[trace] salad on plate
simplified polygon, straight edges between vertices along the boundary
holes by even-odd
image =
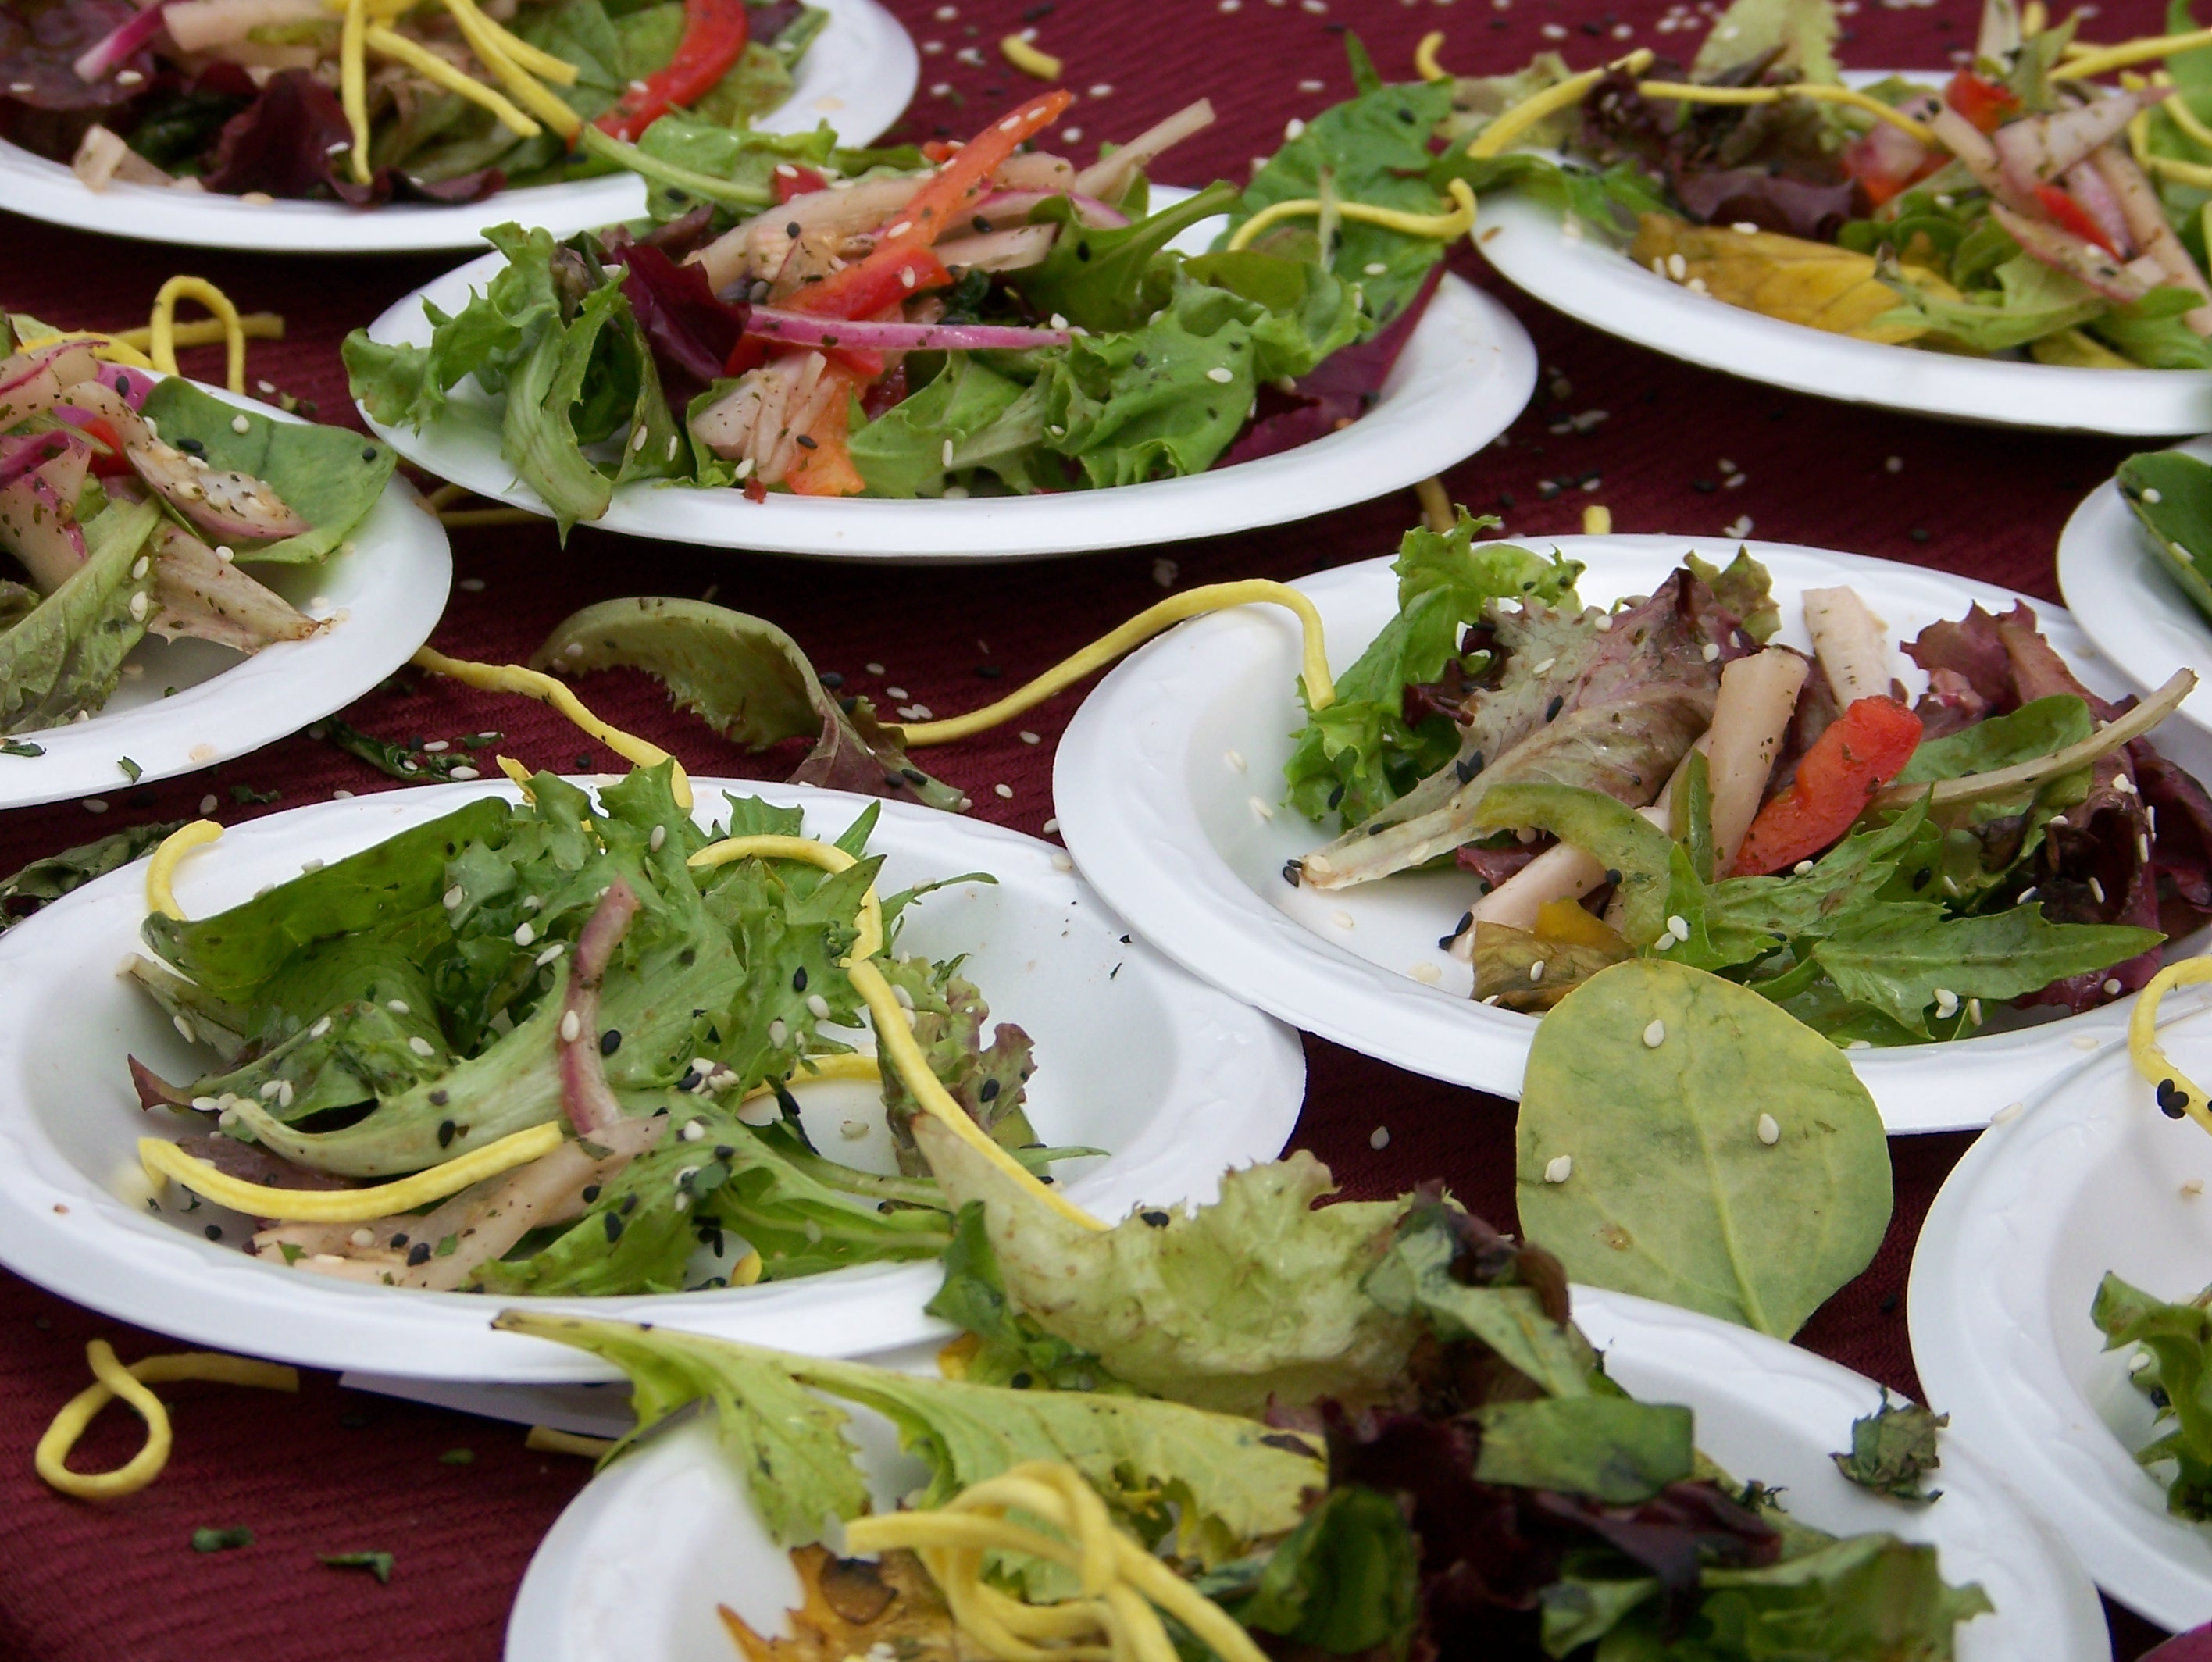
[[[359,208],[395,199],[468,203],[501,190],[610,173],[628,143],[672,108],[719,131],[741,131],[790,95],[794,69],[829,15],[795,0],[157,0],[142,9],[121,0],[10,0],[0,8],[0,136],[70,167],[94,191],[119,182],[234,196],[328,200]]]
[[[998,1024],[960,965],[898,954],[900,922],[932,885],[877,897],[871,807],[832,845],[803,838],[800,810],[733,797],[714,834],[693,822],[684,776],[665,762],[591,792],[549,773],[524,777],[522,803],[488,795],[353,856],[312,869],[216,916],[187,922],[166,896],[167,873],[195,839],[183,834],[155,856],[144,943],[126,971],[206,1058],[199,1077],[172,1083],[131,1058],[138,1100],[189,1122],[175,1137],[141,1139],[148,1174],[263,1222],[247,1250],[295,1271],[413,1289],[554,1295],[662,1293],[815,1274],[853,1264],[935,1258],[952,1240],[950,1209],[915,1148],[916,1115],[951,1113],[1024,1184],[1056,1158],[1098,1152],[1040,1147],[1024,1111],[1031,1043],[1018,1027]],[[825,1152],[811,1137],[793,1089],[827,1078],[881,1094]],[[879,1170],[856,1165],[865,1139]]]
[[[314,565],[337,551],[380,498],[396,461],[389,447],[354,433],[303,422],[276,422],[188,382],[100,361],[103,337],[68,337],[24,315],[0,315],[0,545],[26,579],[0,580],[0,735],[20,735],[91,717],[136,669],[126,657],[146,635],[198,638],[246,653],[326,628],[247,573],[246,565]],[[40,755],[33,741],[14,737],[6,748],[15,755]]]
[[[2083,687],[2045,640],[2027,604],[1934,624],[1902,646],[1930,682],[1910,706],[1894,677],[1887,629],[1850,587],[1810,589],[1802,599],[1811,656],[1772,640],[1782,620],[1765,569],[1744,550],[1723,569],[1692,553],[1651,594],[1590,607],[1576,593],[1577,561],[1473,538],[1485,523],[1463,516],[1449,535],[1410,532],[1398,559],[1399,610],[1299,733],[1286,768],[1291,805],[1342,834],[1284,868],[1285,881],[1327,892],[1453,864],[1474,875],[1481,898],[1458,920],[1440,919],[1442,943],[1473,963],[1476,998],[1537,1013],[1612,963],[1660,956],[1742,982],[1842,1046],[1887,1046],[1969,1036],[2006,1010],[2083,1011],[2142,988],[2160,968],[2164,948],[2212,919],[2212,798],[2144,737],[2193,684],[2186,671],[2143,701],[2108,702]]]
[[[828,136],[734,132],[674,114],[658,120],[625,158],[647,180],[653,224],[556,240],[511,225],[488,233],[507,264],[457,315],[434,312],[428,345],[380,344],[357,331],[344,349],[355,397],[375,422],[422,429],[468,377],[502,403],[502,455],[562,525],[604,515],[616,486],[635,481],[829,497],[939,498],[1104,488],[1200,472],[1286,450],[1355,421],[1376,396],[1441,276],[1444,248],[1472,227],[1474,201],[1464,184],[1429,179],[1431,130],[1449,112],[1448,87],[1385,87],[1355,48],[1359,95],[1319,115],[1238,190],[1227,184],[1155,201],[1146,170],[1213,116],[1201,100],[1088,164],[1045,148],[1071,94],[1030,97],[968,141],[903,150],[843,151]],[[1187,231],[1225,215],[1228,225],[1212,252],[1189,256],[1170,246]]]
[[[1333,1186],[1310,1155],[1229,1174],[1215,1206],[1140,1212],[1110,1228],[1065,1228],[1009,1199],[930,1125],[921,1133],[941,1178],[964,1203],[938,1309],[969,1330],[940,1356],[941,1378],[798,1356],[621,1323],[509,1310],[500,1326],[587,1349],[631,1374],[641,1435],[693,1400],[705,1403],[770,1535],[793,1551],[805,1600],[787,1637],[763,1634],[726,1609],[723,1618],[749,1662],[825,1662],[857,1654],[997,1658],[1340,1655],[1747,1659],[1784,1653],[1951,1658],[1961,1629],[1992,1608],[1981,1586],[1947,1584],[1936,1548],[1883,1531],[1833,1536],[1791,1515],[1787,1495],[1727,1474],[1698,1451],[1692,1410],[1626,1393],[1574,1321],[1560,1262],[1471,1216],[1432,1185],[1392,1200],[1313,1205]],[[925,1478],[900,1510],[874,1510],[844,1404],[888,1416]]]
[[[2097,47],[2076,39],[2080,15],[2040,28],[2040,8],[1987,0],[1971,62],[1948,76],[1844,75],[1833,52],[1841,25],[1829,0],[1735,0],[1688,66],[1658,60],[1647,50],[1577,75],[1552,52],[1514,75],[1457,82],[1454,166],[1479,189],[1515,185],[1564,210],[1574,233],[1610,239],[1658,277],[1762,314],[1871,342],[2087,367],[2212,369],[2212,306],[2203,209],[2212,197],[2212,53],[2184,0],[2172,0],[2168,36]]]

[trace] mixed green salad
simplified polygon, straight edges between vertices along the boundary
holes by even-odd
[[[542,1295],[657,1293],[940,1254],[951,1240],[951,1210],[914,1149],[915,1100],[886,1067],[882,1094],[899,1171],[864,1172],[815,1146],[792,1091],[816,1074],[873,1078],[861,1007],[844,961],[861,933],[880,859],[865,852],[878,812],[872,806],[832,846],[854,861],[834,874],[777,852],[690,864],[721,837],[799,838],[800,810],[731,798],[725,825],[703,832],[676,802],[666,763],[591,794],[549,773],[533,776],[520,804],[490,795],[203,920],[152,914],[129,973],[210,1060],[201,1077],[173,1084],[132,1059],[139,1099],[192,1122],[177,1142],[222,1174],[267,1187],[271,1199],[249,1250],[300,1270],[402,1287]],[[1031,1046],[1018,1027],[998,1025],[958,963],[898,955],[896,930],[920,888],[881,898],[886,977],[933,1071],[963,1109],[1018,1160],[1037,1168],[1068,1152],[1039,1147],[1024,1111]],[[530,1128],[558,1126],[544,1151],[424,1205],[363,1222],[319,1222],[277,1202],[447,1168]]]
[[[596,145],[601,137],[625,142],[671,107],[721,130],[740,130],[790,97],[795,69],[830,15],[799,0],[531,0],[483,8],[459,0],[159,0],[143,8],[122,0],[6,0],[0,3],[0,136],[66,164],[94,191],[115,183],[370,205],[394,199],[456,203],[478,201],[502,188],[547,184],[617,171]]]
[[[2212,798],[2142,737],[2188,690],[2185,675],[2141,705],[2106,701],[2079,682],[2045,639],[2028,605],[1930,625],[1902,648],[1929,676],[1929,689],[1908,707],[1894,679],[1887,630],[1848,587],[1802,594],[1812,657],[1774,641],[1782,617],[1765,570],[1744,550],[1723,569],[1692,554],[1652,592],[1597,608],[1582,601],[1576,561],[1474,538],[1490,522],[1462,515],[1451,533],[1410,532],[1396,563],[1400,610],[1301,732],[1287,767],[1290,802],[1311,819],[1341,823],[1342,834],[1285,868],[1288,882],[1331,890],[1440,863],[1468,870],[1479,898],[1443,940],[1474,967],[1476,998],[1512,1010],[1539,1012],[1609,964],[1659,955],[1742,982],[1840,1045],[1893,1045],[1969,1036],[2006,1003],[2081,1011],[2141,987],[2160,966],[2162,947],[2212,919]]]
[[[1176,1580],[1132,1579],[1187,1647],[1154,1653],[1125,1635],[1136,1622],[1127,1604],[1097,1655],[1603,1658],[1940,1662],[1954,1655],[1958,1628],[1992,1608],[1979,1586],[1947,1585],[1936,1549],[1880,1532],[1838,1538],[1792,1517],[1781,1493],[1724,1473],[1698,1451],[1692,1410],[1628,1395],[1570,1317],[1567,1271],[1552,1254],[1496,1231],[1430,1185],[1394,1200],[1315,1205],[1333,1184],[1309,1154],[1228,1174],[1212,1207],[1142,1211],[1103,1232],[1069,1225],[1010,1186],[930,1123],[922,1145],[960,1211],[935,1312],[966,1328],[933,1379],[618,1323],[508,1311],[496,1325],[586,1349],[631,1375],[641,1426],[623,1447],[694,1401],[710,1404],[720,1443],[781,1544],[840,1540],[840,1553],[907,1538],[996,1547],[970,1499],[1072,1475],[1104,1501],[1113,1530]],[[807,1597],[790,1638],[767,1637],[725,1614],[752,1662],[840,1662],[851,1655],[1013,1656],[1000,1623],[1047,1608],[1068,1633],[1101,1588],[1070,1527],[982,1556],[890,1550],[872,1562],[797,1551]],[[841,1403],[888,1415],[929,1475],[908,1511],[874,1518]],[[1933,1422],[1880,1413],[1852,1428],[1845,1473],[1887,1493],[1911,1484],[1935,1458]]]
[[[23,734],[96,713],[133,668],[124,660],[146,634],[204,639],[243,652],[313,634],[320,626],[243,569],[246,564],[312,565],[336,551],[380,499],[395,463],[390,448],[352,433],[243,411],[179,378],[161,378],[98,360],[99,337],[69,338],[27,317],[0,313],[0,544],[29,581],[0,580],[0,734]],[[36,744],[19,739],[6,747],[13,755],[40,755]]]
[[[1086,165],[1039,147],[1070,100],[1065,91],[1036,95],[963,144],[889,151],[839,150],[829,133],[776,136],[664,115],[625,154],[649,185],[653,224],[565,240],[510,225],[488,232],[507,264],[457,315],[431,310],[428,345],[380,345],[357,331],[344,348],[355,396],[376,421],[424,429],[470,376],[501,405],[503,456],[566,527],[605,513],[613,487],[638,479],[805,494],[938,498],[1107,487],[1201,471],[1292,447],[1354,420],[1373,402],[1439,277],[1444,246],[1471,226],[1472,200],[1430,174],[1430,133],[1449,112],[1448,87],[1385,87],[1355,47],[1359,95],[1319,115],[1239,189],[1221,182],[1164,207],[1151,203],[1146,170],[1213,116],[1200,100]],[[1229,227],[1210,253],[1188,257],[1170,246],[1186,230],[1225,214]]]
[[[1539,192],[1662,278],[1764,314],[1872,341],[2094,367],[2212,369],[2212,282],[2208,282],[2205,209],[2212,197],[2212,52],[2202,45],[2187,0],[2171,0],[2166,38],[2100,49],[2075,40],[2082,13],[2031,33],[2013,0],[1986,0],[1972,60],[1945,81],[1898,76],[1848,88],[1833,52],[1841,27],[1831,0],[1735,0],[1686,68],[1641,52],[1577,76],[1550,52],[1513,76],[1459,82],[1453,136],[1476,186],[1512,184]]]

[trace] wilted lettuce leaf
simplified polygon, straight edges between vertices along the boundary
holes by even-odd
[[[1880,1114],[1846,1059],[1820,1036],[1747,988],[1663,959],[1638,959],[1606,969],[1572,993],[1539,1023],[1528,1060],[1517,1130],[1517,1191],[1522,1228],[1559,1257],[1574,1279],[1666,1301],[1786,1337],[1870,1260],[1887,1228],[1892,1202],[1888,1155]],[[1774,1143],[1759,1136],[1762,1113],[1775,1121]]]
[[[1630,256],[1648,269],[1656,262],[1668,267],[1678,253],[1685,262],[1681,281],[1699,280],[1715,299],[1771,317],[1854,337],[1893,343],[1906,343],[1939,328],[1931,318],[1905,312],[1898,289],[1882,280],[1875,258],[1826,243],[1765,231],[1742,233],[1729,225],[1699,226],[1665,214],[1646,213],[1641,219]],[[1958,298],[1940,278],[1915,270],[1911,274],[1930,307]],[[1967,307],[1968,313],[1978,318],[1984,308]],[[2051,328],[2079,319],[2070,316]]]
[[[860,1363],[802,1358],[671,1329],[507,1310],[495,1326],[587,1349],[629,1374],[639,1425],[617,1452],[691,1400],[712,1404],[725,1446],[780,1542],[818,1538],[825,1517],[852,1518],[867,1508],[866,1494],[842,1428],[846,1416],[810,1394],[815,1391],[884,1413],[898,1427],[902,1446],[927,1463],[933,1477],[917,1504],[927,1507],[1025,1460],[1064,1461],[1075,1466],[1121,1513],[1153,1538],[1172,1527],[1182,1549],[1212,1563],[1229,1558],[1255,1539],[1287,1532],[1301,1520],[1307,1492],[1326,1483],[1325,1468],[1304,1438],[1253,1421],[1151,1398],[1076,1392],[1011,1390],[896,1373]]]
[[[1909,1402],[1891,1402],[1885,1389],[1882,1402],[1875,1413],[1853,1421],[1850,1451],[1831,1455],[1844,1477],[1854,1483],[1908,1502],[1928,1503],[1940,1498],[1941,1491],[1924,1489],[1923,1476],[1941,1465],[1936,1434],[1948,1424],[1949,1415],[1936,1416],[1924,1406]]]
[[[1832,84],[1841,79],[1832,47],[1841,27],[1830,0],[1735,0],[1727,10],[1715,20],[1692,64],[1690,78],[1699,82],[1716,79],[1732,69],[1775,55],[1771,70],[1793,71],[1797,80]]]
[[[1609,1506],[1632,1506],[1652,1498],[1670,1484],[1689,1479],[1695,1465],[1692,1410],[1679,1405],[1648,1404],[1620,1395],[1584,1395],[1487,1404],[1477,1411],[1482,1434],[1474,1476],[1481,1482],[1588,1496]]]
[[[1561,556],[1545,557],[1510,544],[1474,545],[1475,536],[1498,524],[1494,518],[1470,516],[1462,507],[1450,532],[1438,534],[1419,527],[1406,532],[1394,570],[1399,578],[1399,610],[1351,668],[1336,678],[1335,701],[1322,712],[1310,712],[1285,767],[1291,804],[1311,820],[1338,811],[1347,826],[1365,819],[1451,761],[1460,746],[1460,733],[1448,717],[1432,716],[1410,726],[1404,717],[1407,688],[1438,680],[1455,660],[1477,675],[1486,664],[1460,659],[1462,629],[1483,620],[1490,601],[1504,598],[1571,604],[1580,564]]]
[[[1389,1313],[1359,1290],[1360,1277],[1386,1253],[1403,1204],[1343,1202],[1316,1211],[1313,1204],[1334,1187],[1326,1168],[1302,1151],[1285,1161],[1227,1173],[1212,1206],[1142,1210],[1103,1233],[1070,1223],[933,1121],[916,1123],[916,1136],[949,1199],[958,1207],[981,1200],[1003,1286],[1013,1306],[1042,1329],[1095,1356],[1116,1377],[1148,1392],[1226,1412],[1262,1412],[1272,1398],[1300,1404],[1324,1396],[1358,1401],[1395,1391],[1418,1331],[1417,1320]]]
[[[0,883],[0,931],[4,931],[46,904],[148,853],[182,825],[182,821],[137,825],[85,845],[76,846],[27,864]]]
[[[51,727],[103,707],[119,682],[123,659],[145,634],[147,606],[132,604],[143,596],[150,600],[155,580],[150,565],[139,556],[162,516],[158,500],[134,504],[112,503],[83,525],[88,558],[33,610],[0,634],[0,733],[13,734]]]

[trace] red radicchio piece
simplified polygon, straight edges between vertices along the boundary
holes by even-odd
[[[580,932],[574,951],[558,1040],[563,1098],[571,1122],[579,1135],[587,1135],[624,1117],[605,1076],[598,1025],[599,986],[605,969],[641,906],[636,895],[626,882],[618,878],[605,893]]]
[[[137,22],[142,15],[126,0],[70,0],[70,3],[33,8],[20,4],[0,5],[0,103],[12,103],[46,112],[94,112],[127,102],[133,93],[110,80],[89,83],[76,70],[76,60],[119,29]],[[143,46],[110,67],[137,69],[145,82],[151,81],[156,65]]]
[[[230,195],[257,191],[287,199],[307,198],[327,193],[358,207],[390,199],[421,199],[451,203],[476,202],[496,191],[505,182],[501,170],[489,167],[434,184],[412,180],[394,168],[380,169],[368,185],[355,180],[349,170],[350,129],[337,94],[306,70],[288,70],[271,77],[258,98],[224,124],[202,178],[206,189]]]
[[[680,264],[662,249],[647,242],[632,242],[625,235],[608,241],[608,258],[625,262],[628,269],[621,287],[652,352],[664,389],[675,408],[681,409],[691,396],[719,378],[745,328],[750,308],[741,303],[726,303],[715,297],[702,265]]]

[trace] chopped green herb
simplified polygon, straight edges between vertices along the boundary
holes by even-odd
[[[320,1562],[332,1568],[356,1568],[368,1570],[380,1584],[389,1585],[394,1563],[394,1555],[387,1551],[355,1551],[343,1553],[318,1555]]]
[[[476,1456],[473,1449],[466,1447],[459,1447],[445,1451],[439,1458],[441,1463],[451,1465],[464,1465],[475,1463]]]
[[[1924,1406],[1901,1400],[1893,1403],[1885,1389],[1881,1405],[1874,1414],[1853,1421],[1850,1452],[1832,1454],[1838,1467],[1852,1483],[1903,1501],[1926,1503],[1939,1498],[1941,1491],[1923,1489],[1923,1475],[1941,1465],[1936,1434],[1948,1423],[1948,1415],[1935,1415]]]
[[[279,1242],[279,1248],[288,1266],[295,1264],[304,1255],[304,1249],[293,1242]]]
[[[31,758],[41,756],[45,754],[44,747],[25,741],[11,739],[0,743],[0,755]]]
[[[240,784],[229,786],[229,793],[234,802],[239,805],[269,804],[281,800],[282,793],[280,790],[272,789],[264,792],[258,792],[249,786]]]
[[[414,784],[451,782],[459,768],[468,768],[462,779],[476,777],[478,772],[465,755],[422,750],[420,739],[409,745],[378,737],[334,717],[322,723],[311,734],[367,762],[391,778]],[[500,742],[503,734],[466,735],[456,742],[471,750]]]
[[[125,756],[118,759],[118,766],[130,781],[135,784],[142,778],[143,770],[141,766],[130,757]]]
[[[252,1544],[254,1538],[252,1531],[243,1526],[220,1529],[207,1527],[195,1528],[191,1537],[192,1550],[203,1553],[210,1553],[246,1547]]]

